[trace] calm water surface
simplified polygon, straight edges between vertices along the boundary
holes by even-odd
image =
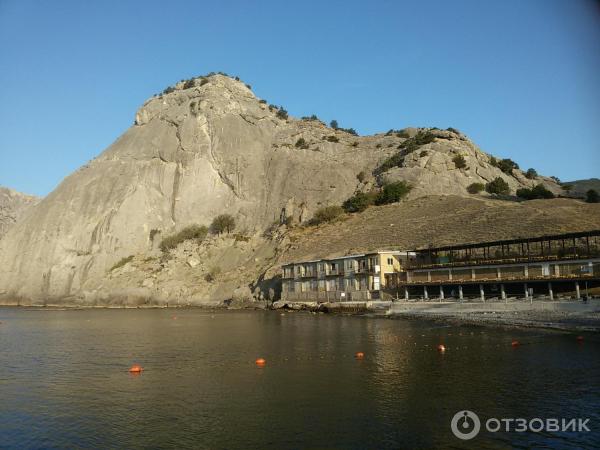
[[[574,336],[536,331],[517,331],[470,327],[450,327],[432,323],[359,317],[271,312],[213,312],[201,310],[96,310],[65,311],[0,308],[0,448],[154,448],[177,447],[214,448],[404,448],[408,447],[475,448],[533,447],[588,448],[600,447],[600,337],[591,335],[578,344]],[[450,431],[450,420],[458,410],[470,409],[483,418],[590,417],[591,433],[483,433],[470,442],[459,441]],[[146,370],[139,376],[131,376],[127,370],[133,363],[140,363]],[[253,363],[257,357],[265,357],[267,365],[260,369]],[[443,355],[434,349],[441,341],[449,348]],[[357,350],[365,353],[364,360],[355,360]],[[516,349],[510,345],[514,338],[523,344]]]

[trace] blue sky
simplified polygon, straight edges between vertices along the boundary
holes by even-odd
[[[256,94],[272,103],[281,104],[294,116],[315,114],[328,122],[335,117],[342,127],[353,127],[362,135],[410,126],[456,127],[470,136],[483,150],[566,180],[600,176],[600,3],[583,0],[506,0],[501,2],[476,0],[354,1],[193,1],[52,1],[0,0],[0,184],[40,196],[49,193],[64,177],[102,151],[132,124],[135,111],[148,97],[180,79],[220,70],[250,82]]]

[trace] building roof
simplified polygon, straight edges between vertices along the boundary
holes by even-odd
[[[432,252],[458,250],[505,245],[527,243],[557,240],[572,239],[595,236],[600,236],[600,230],[592,230],[590,231],[579,232],[551,235],[546,235],[534,237],[523,238],[503,240],[491,241],[486,242],[461,244],[456,245],[431,248],[424,248],[415,250],[416,253],[428,253]]]
[[[381,254],[391,254],[395,255],[408,254],[414,254],[413,251],[384,250],[379,250],[381,251],[376,251],[359,254],[354,254],[337,257],[317,259],[312,260],[298,261],[288,263],[281,265],[284,267],[296,264],[305,264],[309,263],[322,262],[333,261],[352,258],[358,258],[372,255]]]

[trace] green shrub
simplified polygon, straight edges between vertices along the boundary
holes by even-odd
[[[454,128],[450,127],[449,127],[445,130],[451,132],[458,134],[461,134],[460,131]]]
[[[313,217],[310,222],[313,225],[317,225],[319,224],[333,221],[341,216],[344,212],[341,206],[330,206],[321,208],[315,212]]]
[[[457,169],[462,169],[467,167],[467,164],[465,158],[461,155],[456,155],[453,159],[454,164]]]
[[[262,99],[258,101],[260,102],[258,103],[262,104],[266,104],[267,102],[266,100]]]
[[[297,148],[304,149],[308,149],[309,147],[309,145],[304,138],[301,137],[296,141],[295,146]]]
[[[396,136],[400,138],[404,138],[406,139],[410,138],[410,136],[406,130],[401,130],[397,132],[396,131]]]
[[[491,194],[506,195],[510,194],[510,188],[507,182],[501,177],[497,177],[492,181],[487,183],[485,187],[486,191]]]
[[[120,260],[116,263],[110,268],[110,271],[112,271],[121,267],[133,260],[134,256],[135,255],[131,255],[126,257],[125,257]]]
[[[537,177],[538,175],[537,171],[535,169],[531,168],[529,168],[526,172],[525,174],[526,178],[531,179],[533,179]]]
[[[390,203],[395,203],[399,201],[409,193],[412,188],[413,187],[403,181],[397,181],[399,182],[388,183],[384,185],[382,190],[377,197],[376,202],[377,205],[389,204]]]
[[[350,134],[356,136],[358,136],[358,134],[354,128],[337,128],[342,131]]]
[[[359,145],[358,141],[356,141],[352,143],[351,146],[353,147],[357,147]]]
[[[189,79],[184,82],[183,89],[187,89],[192,88],[195,86],[195,80],[193,79]]]
[[[483,191],[485,188],[484,184],[476,182],[471,184],[467,187],[467,191],[471,194],[477,194]]]
[[[250,84],[246,84],[244,85],[248,88],[247,89],[251,90],[252,88]]]
[[[558,177],[554,176],[549,177],[554,180],[556,183],[560,184],[561,182],[561,181]]]
[[[376,143],[376,148],[381,148],[382,146],[381,142],[380,144],[379,142],[377,145]]]
[[[330,123],[330,127],[334,129],[338,129],[338,124],[337,120],[332,120]]]
[[[512,175],[512,170],[515,169],[519,169],[519,168],[518,164],[513,161],[512,160],[507,158],[508,159],[496,160],[496,167],[497,167],[503,172],[509,175]]]
[[[435,140],[435,136],[431,132],[427,131],[419,131],[414,137],[410,138],[403,142],[398,146],[398,149],[403,149],[406,154],[410,153],[416,150],[423,145],[429,144]]]
[[[424,157],[428,155],[428,152],[426,150],[422,150],[424,151],[421,151],[419,155],[420,157]]]
[[[327,141],[336,143],[340,141],[339,140],[336,136],[332,135],[331,136],[327,136],[326,139]]]
[[[151,229],[149,235],[150,241],[153,242],[157,234],[159,234],[161,231],[157,229]]]
[[[586,202],[589,203],[600,203],[600,195],[595,189],[591,189],[586,192]]]
[[[380,174],[385,172],[395,167],[401,167],[404,161],[404,157],[401,152],[394,155],[388,158],[379,166],[375,170],[375,174]]]
[[[278,111],[277,109],[276,117],[277,117],[283,120],[287,120],[288,116],[288,112],[282,107],[279,107]]]
[[[357,178],[359,182],[363,183],[366,178],[366,174],[365,171],[362,171],[357,174]]]
[[[345,211],[351,213],[361,212],[367,209],[371,205],[375,204],[379,194],[376,192],[370,192],[366,193],[360,192],[348,199],[344,202],[342,206]]]
[[[215,234],[221,234],[225,232],[230,233],[235,227],[235,220],[231,215],[227,214],[222,214],[214,218],[210,226],[210,231]]]
[[[555,197],[553,193],[546,188],[541,184],[539,184],[534,187],[530,189],[528,188],[521,188],[516,191],[516,195],[520,198],[527,200],[538,199],[551,199]]]
[[[166,237],[161,241],[160,246],[161,251],[166,252],[177,247],[181,243],[187,240],[196,239],[194,240],[202,241],[206,236],[208,231],[205,226],[192,225],[183,229],[177,233]]]

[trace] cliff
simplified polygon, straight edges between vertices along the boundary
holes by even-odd
[[[475,182],[484,183],[500,176],[512,190],[541,183],[557,194],[563,191],[550,177],[526,178],[519,169],[502,171],[492,158],[457,130],[409,129],[361,137],[346,130],[329,128],[316,118],[297,119],[257,98],[244,83],[219,74],[184,81],[145,102],[135,115],[135,124],[94,160],[77,170],[23,217],[18,227],[12,227],[0,242],[0,299],[5,302],[94,304],[115,301],[200,303],[234,298],[283,255],[284,232],[264,233],[283,220],[293,224],[304,223],[322,206],[340,204],[357,191],[368,191],[386,182],[401,179],[413,185],[408,201],[434,195],[452,195],[469,198],[466,187]],[[236,236],[212,237],[200,245],[189,241],[166,256],[157,247],[163,237],[192,224],[207,225],[222,212],[236,218]],[[427,142],[414,146],[415,139],[427,135]],[[464,164],[456,164],[457,155],[462,157]],[[349,248],[353,237],[347,236]]]
[[[21,193],[5,187],[0,186],[0,240],[7,233],[9,229],[17,223],[30,207],[38,203],[41,200],[37,197]]]

